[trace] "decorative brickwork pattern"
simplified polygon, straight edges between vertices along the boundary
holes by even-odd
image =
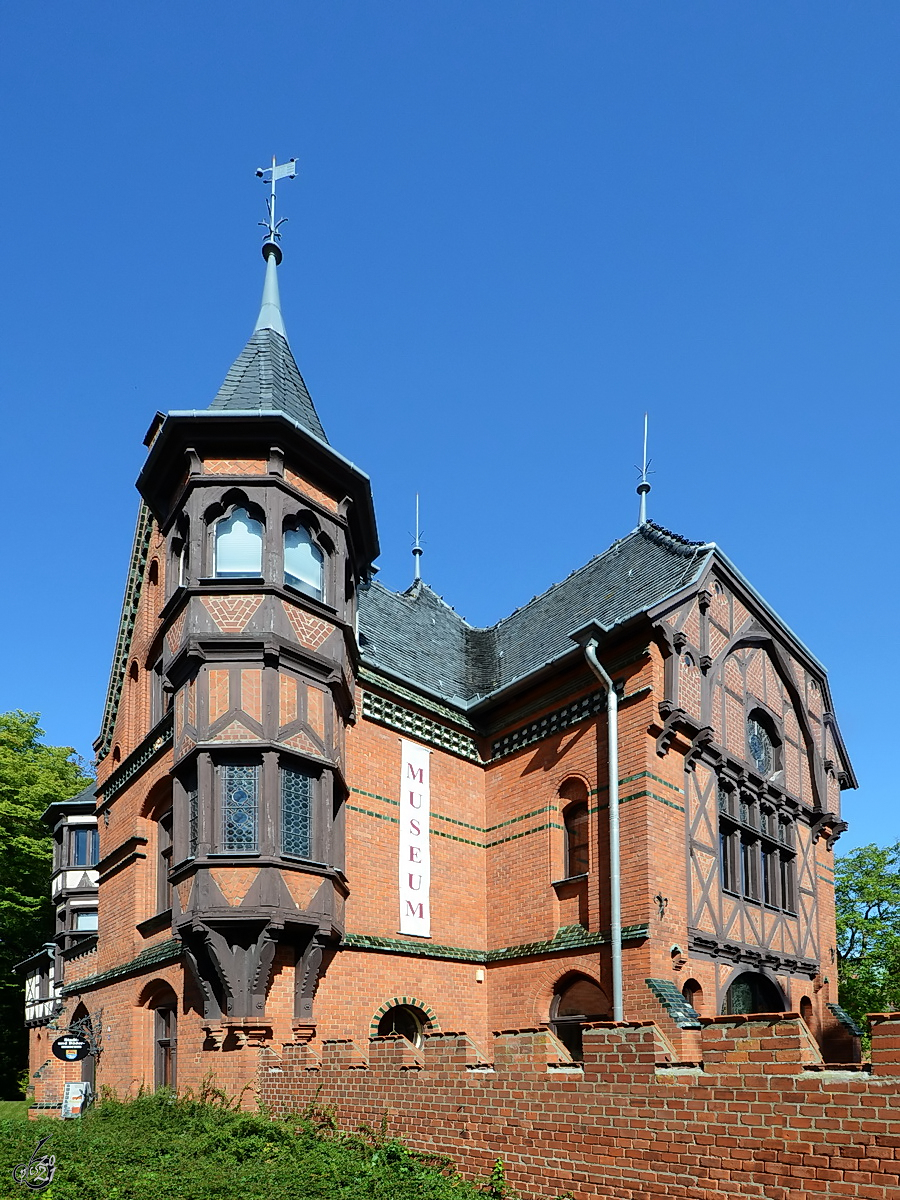
[[[246,714],[256,721],[262,723],[262,672],[258,669],[243,669],[241,673],[241,707]]]
[[[229,670],[225,668],[209,669],[208,677],[209,699],[209,720],[212,725],[228,712],[230,707],[230,699],[229,695],[230,687]]]
[[[283,607],[296,637],[300,643],[310,650],[318,650],[334,628],[328,623],[307,613],[287,601],[282,601]]]
[[[260,740],[259,735],[249,729],[239,721],[234,720],[222,730],[216,734],[211,740],[217,742],[235,742],[256,741]]]
[[[169,648],[172,654],[176,653],[182,642],[187,613],[187,607],[184,607],[174,619],[170,625],[166,635]]]
[[[262,459],[206,459],[203,463],[203,473],[209,475],[263,475],[267,473],[267,463]]]
[[[476,742],[470,737],[370,692],[364,692],[362,700],[364,716],[395,730],[412,734],[418,740],[426,744],[438,747],[475,763],[481,760]]]
[[[294,675],[280,674],[279,679],[280,707],[279,725],[283,727],[297,720],[298,714],[298,681]]]
[[[283,744],[303,753],[312,755],[316,757],[321,757],[321,748],[316,746],[309,737],[309,736],[301,731],[299,731],[288,738],[283,740]]]
[[[203,597],[202,601],[219,630],[224,633],[240,633],[244,631],[262,602],[262,598],[257,596],[221,596],[217,597]]]
[[[310,727],[323,743],[325,736],[324,705],[325,697],[321,689],[308,684],[307,689],[307,719]]]
[[[314,486],[290,468],[286,468],[284,474],[285,479],[291,486],[329,511],[338,512],[338,505],[334,498]]]

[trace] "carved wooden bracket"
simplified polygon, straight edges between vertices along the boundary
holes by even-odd
[[[661,757],[665,756],[677,732],[677,725],[686,715],[683,709],[673,706],[665,718],[663,729],[656,741],[656,752]]]
[[[713,739],[714,731],[711,726],[705,726],[697,731],[685,756],[685,769],[689,770],[693,768],[700,757],[705,752],[709,758],[709,746]]]

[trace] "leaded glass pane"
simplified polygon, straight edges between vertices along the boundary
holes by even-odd
[[[324,555],[314,543],[310,534],[304,527],[294,530],[286,530],[284,536],[284,556],[285,582],[318,599],[323,599],[323,573]]]
[[[235,510],[229,518],[220,520],[215,526],[215,573],[217,577],[244,577],[261,575],[262,568],[263,525],[250,517],[247,511],[239,508]]]
[[[198,841],[199,809],[198,796],[198,790],[194,788],[188,792],[189,824],[189,854],[194,857],[197,853]]]
[[[311,806],[312,780],[309,774],[294,767],[283,767],[281,773],[281,853],[308,859],[311,853]]]
[[[772,740],[768,732],[758,721],[751,719],[748,723],[748,745],[751,757],[760,774],[767,778],[772,772],[774,763],[774,750]]]
[[[222,767],[222,805],[223,851],[245,852],[257,850],[258,784],[258,765],[227,764]]]

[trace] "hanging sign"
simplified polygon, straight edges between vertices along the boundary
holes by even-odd
[[[80,1117],[91,1101],[92,1091],[90,1083],[86,1082],[67,1082],[64,1086],[64,1093],[61,1118],[66,1119]]]
[[[400,933],[430,938],[430,788],[429,771],[430,751],[416,743],[401,738],[400,821],[399,852],[399,881]]]
[[[91,1053],[92,1046],[90,1040],[79,1034],[68,1033],[61,1036],[52,1043],[51,1049],[53,1054],[59,1059],[70,1062],[81,1061]]]

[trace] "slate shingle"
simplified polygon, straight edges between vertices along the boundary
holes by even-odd
[[[283,412],[321,440],[328,441],[304,381],[286,339],[272,329],[264,328],[255,331],[232,366],[210,407],[214,410],[269,411]]]
[[[421,583],[402,593],[394,593],[376,583],[360,594],[359,610],[362,659],[368,665],[405,678],[450,701],[464,704],[485,696],[559,658],[572,649],[570,633],[594,620],[610,628],[652,607],[697,578],[713,548],[711,544],[691,542],[648,522],[538,597],[488,629],[472,627],[426,585]]]

